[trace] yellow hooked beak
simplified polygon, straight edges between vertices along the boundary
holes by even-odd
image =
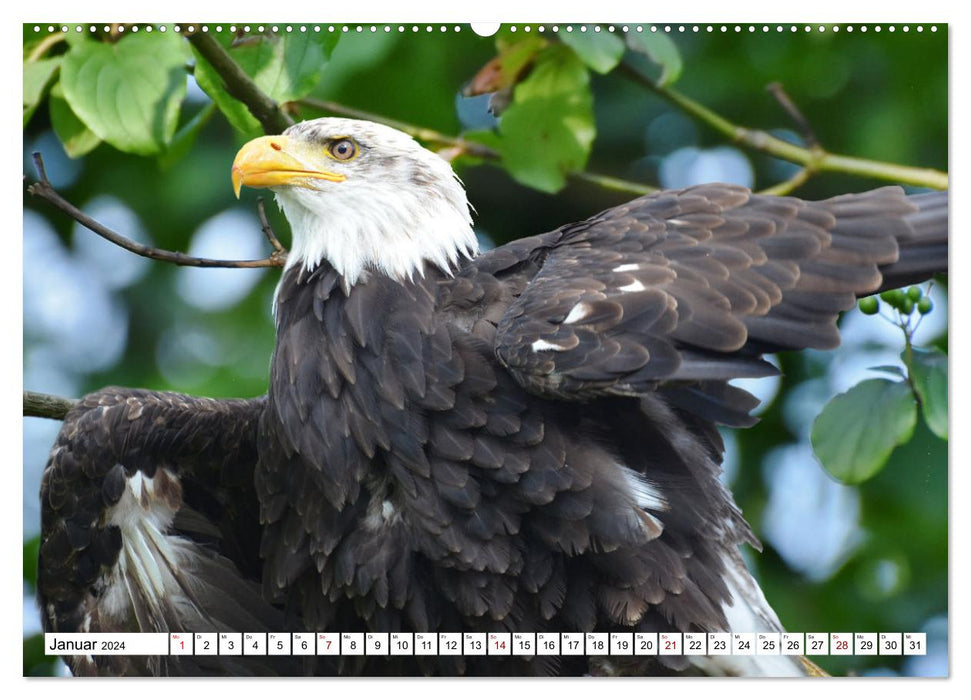
[[[288,185],[311,187],[310,180],[321,179],[333,182],[341,182],[347,179],[345,175],[307,166],[306,162],[296,156],[308,147],[304,144],[297,142],[285,136],[264,136],[246,143],[237,154],[232,167],[232,181],[235,194],[239,198],[241,187],[244,185],[256,188]],[[312,162],[312,156],[305,160]]]

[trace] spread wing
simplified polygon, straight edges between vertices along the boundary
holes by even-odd
[[[257,555],[260,525],[252,478],[256,462],[256,425],[266,399],[222,401],[128,389],[109,388],[87,396],[66,416],[41,481],[42,535],[38,576],[38,595],[47,632],[255,632],[284,630],[280,613],[262,600],[257,587],[261,565]],[[237,675],[285,673],[287,661],[255,657],[205,656],[131,657],[78,655],[66,659],[76,675],[157,674],[200,675],[223,673]]]
[[[897,186],[812,203],[789,197],[760,196],[735,185],[706,185],[644,197],[529,242],[513,264],[487,256],[476,270],[507,281],[507,304],[497,322],[495,348],[500,361],[531,391],[563,398],[609,394],[637,394],[669,382],[703,387],[708,394],[730,391],[723,382],[737,376],[764,376],[775,371],[760,354],[784,349],[831,348],[839,344],[837,317],[860,297],[881,288],[926,278],[947,267],[947,193],[907,196]]]

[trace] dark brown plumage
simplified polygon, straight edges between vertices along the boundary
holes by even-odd
[[[228,402],[111,388],[88,397],[68,416],[45,473],[40,595],[49,629],[181,629],[385,631],[696,631],[782,629],[739,557],[738,545],[757,542],[718,477],[723,446],[715,424],[749,425],[753,398],[726,383],[734,377],[772,374],[761,354],[782,349],[828,348],[838,344],[836,317],[859,296],[946,270],[947,193],[911,196],[894,187],[817,202],[754,195],[739,186],[711,185],[652,195],[546,234],[512,243],[462,264],[453,275],[432,266],[406,280],[373,272],[350,284],[328,261],[286,269],[277,296],[277,342],[266,399]],[[393,659],[317,657],[302,669],[311,673],[448,674],[600,673],[620,668],[585,658],[402,657]],[[753,661],[656,657],[634,663],[624,672],[799,673],[799,660]],[[156,527],[144,536],[156,558],[178,549],[177,559],[159,564],[165,584],[154,595],[140,592],[147,577],[121,572],[129,537],[150,520]],[[75,672],[293,672],[270,657],[262,667],[196,667],[175,658],[128,666],[72,661]],[[118,515],[135,491],[144,494],[151,518]]]

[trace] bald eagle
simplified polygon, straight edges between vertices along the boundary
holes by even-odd
[[[448,163],[393,128],[361,121],[325,117],[245,144],[232,164],[233,185],[271,188],[292,229],[292,245],[274,302],[277,337],[267,396],[249,400],[217,400],[111,387],[85,397],[67,416],[44,473],[39,598],[48,631],[553,631],[780,631],[783,627],[741,559],[740,545],[760,546],[719,476],[723,444],[716,426],[750,426],[755,399],[729,381],[777,373],[764,353],[838,345],[837,316],[860,296],[926,278],[947,263],[947,193],[907,196],[896,186],[817,202],[754,194],[743,187],[715,184],[648,195],[576,223],[479,254],[466,194]],[[715,674],[799,675],[810,669],[800,658],[752,656],[558,657],[309,657],[150,657],[76,656],[67,660],[77,674],[652,674],[685,671]]]

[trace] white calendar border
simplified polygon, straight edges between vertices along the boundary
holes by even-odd
[[[524,5],[520,0],[494,0],[487,5],[435,4],[434,8],[376,0],[370,3],[336,3],[310,11],[305,4],[280,4],[257,13],[279,21],[307,21],[311,15],[326,15],[330,21],[444,21],[465,23],[471,19],[491,21],[589,21],[615,17],[634,22],[693,21],[818,22],[875,21],[914,22],[956,19],[946,6],[883,0],[878,14],[861,4],[820,0],[794,9],[791,4],[759,0],[742,4],[697,0],[693,3],[640,3],[600,0],[594,9],[545,0]],[[256,14],[249,10],[218,10],[185,0],[170,0],[160,12],[158,6],[136,6],[116,0],[106,0],[80,11],[76,2],[50,0],[42,4],[12,3],[4,28],[27,21],[120,21],[165,21],[176,18],[215,22]],[[73,700],[103,700],[114,680],[89,679],[82,683],[72,683],[69,692],[55,681],[23,678],[19,654],[8,651],[2,658],[4,678],[15,679],[13,693],[33,700],[62,699],[67,691]],[[511,679],[496,683],[439,678],[433,682],[414,680],[421,685],[422,699],[495,700],[496,690],[536,692],[535,680]],[[175,684],[135,682],[139,700],[171,699],[173,693],[211,693],[216,684],[251,682],[243,679],[215,680],[185,679]],[[22,556],[22,508],[12,502],[23,489],[6,488],[7,508],[2,509],[5,560],[15,562]],[[861,688],[855,681],[851,687],[835,679],[822,691],[813,683],[784,685],[785,697],[818,699],[819,694],[856,696]],[[971,51],[966,22],[951,47],[953,65],[967,78]],[[23,617],[21,584],[7,576],[5,620],[11,625]],[[257,679],[259,693],[273,693],[278,682],[285,693],[299,692],[305,683],[308,691],[318,686],[314,679]],[[968,90],[951,90],[951,124],[967,124],[971,118]],[[752,689],[765,688],[766,683],[736,679],[718,686],[719,699],[751,696]],[[951,583],[970,579],[967,547],[950,547]],[[556,682],[557,700],[589,699],[590,687],[586,680]],[[388,693],[394,679],[355,679],[354,693]],[[949,659],[971,658],[969,635],[952,633],[949,639]],[[955,465],[971,464],[967,441],[955,430],[952,444]],[[969,518],[950,513],[952,541],[967,542]],[[966,414],[967,392],[952,392],[952,421],[957,426]],[[968,230],[965,207],[957,196],[952,206],[952,231]],[[949,623],[952,630],[966,630],[968,605],[951,606]],[[969,477],[961,468],[951,471],[951,494],[968,493]],[[953,137],[954,154],[968,163],[968,137],[955,127]],[[18,299],[23,286],[14,270],[2,282],[8,299]],[[933,685],[934,699],[959,696],[953,689],[967,686],[963,681]],[[6,347],[5,364],[15,376],[21,370],[16,348]],[[968,301],[963,284],[953,283],[950,289],[956,309]],[[965,330],[956,323],[949,329],[953,344],[967,348]],[[8,425],[20,426],[15,397],[7,396]],[[13,326],[21,312],[20,304],[5,305],[6,326]],[[8,108],[4,131],[12,141],[19,118]],[[22,254],[18,235],[8,241],[11,257],[18,260]],[[23,444],[20,439],[7,439],[16,465]],[[954,258],[966,262],[967,245],[956,240]],[[8,35],[6,65],[11,65],[17,46]],[[16,211],[9,179],[4,195],[9,203],[4,211]],[[16,95],[20,78],[8,76],[7,90]],[[956,366],[953,381],[958,385],[966,375]],[[679,685],[705,681],[678,678]],[[924,690],[908,683],[910,694]],[[951,77],[952,88],[957,88],[957,78]],[[872,680],[885,689],[886,681]]]

